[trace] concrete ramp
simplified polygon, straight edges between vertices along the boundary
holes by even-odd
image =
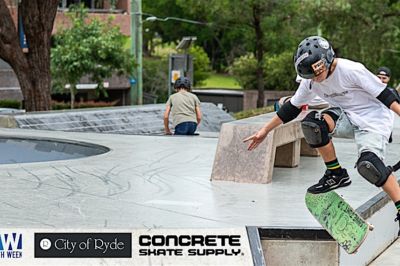
[[[110,133],[119,134],[144,135],[150,135],[152,134],[159,135],[163,133],[163,116],[165,109],[165,104],[151,104],[153,105],[132,106],[92,109],[80,109],[59,111],[39,112],[4,116],[0,116],[0,127],[31,129],[82,132]],[[233,117],[212,103],[201,103],[203,118],[198,129],[201,132],[219,132],[222,123],[233,121]]]

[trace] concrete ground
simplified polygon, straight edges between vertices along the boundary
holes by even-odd
[[[399,266],[400,264],[400,239],[399,239],[395,242],[377,258],[369,265],[371,266]]]
[[[318,180],[324,171],[324,165],[320,158],[302,157],[299,168],[276,168],[272,184],[248,184],[209,180],[218,138],[159,136],[142,136],[41,131],[14,129],[2,129],[0,135],[60,138],[98,144],[109,147],[111,151],[101,155],[78,159],[48,162],[0,165],[0,176],[2,176],[2,196],[0,208],[2,225],[22,227],[138,228],[184,228],[253,226],[283,226],[320,227],[306,209],[304,202],[304,195],[306,188]],[[381,190],[372,186],[358,175],[353,167],[356,160],[355,144],[349,140],[338,140],[336,143],[341,164],[347,168],[353,181],[352,186],[339,190],[355,209]],[[389,146],[388,163],[394,163],[398,155],[399,143]]]
[[[58,138],[103,145],[111,149],[105,154],[85,158],[47,162],[0,165],[0,175],[2,179],[1,215],[0,222],[3,228],[73,228],[86,229],[115,228],[119,229],[140,228],[225,228],[245,226],[321,227],[305,208],[304,197],[306,189],[321,177],[325,167],[320,158],[302,157],[298,168],[275,168],[272,184],[248,184],[218,181],[210,181],[214,157],[218,139],[205,134],[192,137],[123,135],[45,131],[17,129],[0,129],[0,136],[20,136]],[[338,190],[355,209],[381,191],[360,177],[353,166],[357,158],[355,145],[352,140],[336,139],[335,143],[340,163],[347,168],[353,181],[351,186]],[[399,160],[400,136],[397,132],[400,128],[398,119],[396,123],[395,143],[389,145],[386,163],[393,164]],[[377,265],[397,265],[395,264],[381,264],[387,254],[398,253],[398,242],[376,261]],[[393,219],[395,210],[393,205]]]

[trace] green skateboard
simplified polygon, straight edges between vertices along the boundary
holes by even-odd
[[[350,205],[340,196],[334,191],[329,191],[329,192],[318,194],[306,193],[305,200],[307,208],[315,218],[327,231],[347,253],[351,254],[356,252],[366,238],[369,230],[373,230],[373,226],[368,223],[360,217]]]

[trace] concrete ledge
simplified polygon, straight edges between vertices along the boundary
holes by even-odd
[[[223,124],[221,130],[213,167],[211,178],[213,180],[219,180],[250,183],[270,183],[272,180],[274,166],[281,167],[298,167],[300,160],[300,155],[317,156],[317,151],[309,147],[307,143],[302,142],[303,135],[300,122],[306,113],[301,114],[298,118],[288,123],[282,125],[270,132],[264,141],[260,144],[258,148],[250,152],[247,149],[247,144],[243,143],[243,139],[249,136],[260,129],[275,113],[261,116]]]

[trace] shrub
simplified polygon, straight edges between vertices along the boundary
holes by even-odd
[[[264,69],[265,75],[264,81],[265,83],[265,88],[271,90],[296,90],[298,85],[295,81],[296,73],[295,69],[293,65],[293,53],[288,51],[279,54],[265,57]]]
[[[264,70],[264,88],[267,90],[297,90],[297,85],[295,81],[296,73],[293,64],[292,52],[287,51],[277,55],[265,55],[263,68]],[[256,75],[256,70],[257,62],[253,54],[248,54],[235,59],[230,69],[231,72],[243,88],[249,90],[257,90]]]
[[[234,119],[242,119],[259,115],[267,113],[274,111],[274,107],[272,106],[268,106],[266,107],[260,108],[248,110],[243,111],[235,113],[232,115],[236,118]]]
[[[2,99],[4,100],[0,100],[0,108],[11,108],[20,109],[21,107],[21,102],[17,100],[9,99]]]
[[[235,59],[234,61],[231,67],[230,66],[230,71],[235,78],[238,82],[241,87],[247,90],[253,90],[257,89],[256,82],[256,70],[257,62],[253,54],[248,54]]]
[[[194,83],[193,86],[197,86],[204,85],[204,82],[210,75],[211,70],[210,61],[207,54],[202,47],[196,45],[189,48],[189,54],[193,56],[194,79]]]
[[[117,104],[118,100],[110,102],[98,101],[96,101],[76,102],[74,107],[75,109],[82,108],[91,108],[110,107],[114,106]],[[52,110],[58,110],[71,109],[71,105],[70,102],[62,102],[52,101]]]

